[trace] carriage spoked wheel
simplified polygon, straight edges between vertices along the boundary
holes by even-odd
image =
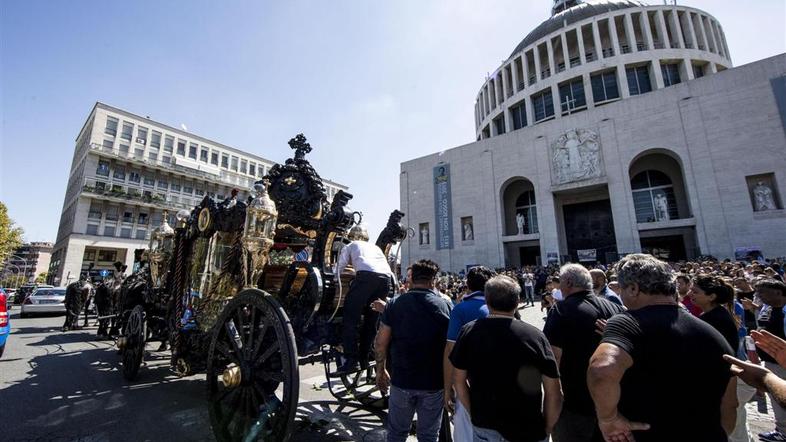
[[[367,364],[363,364],[363,368],[359,371],[340,376],[341,382],[349,395],[365,407],[383,409],[388,407],[388,396],[383,394],[376,385],[376,377],[375,362],[368,362]]]
[[[129,315],[123,331],[124,345],[122,349],[122,373],[124,378],[130,381],[136,380],[143,358],[146,339],[146,334],[145,313],[142,305],[137,305],[132,310]]]
[[[214,328],[208,355],[207,370],[208,405],[213,433],[218,441],[288,440],[295,417],[299,391],[299,381],[296,344],[290,321],[282,307],[271,295],[256,289],[246,289],[233,298],[224,308]]]

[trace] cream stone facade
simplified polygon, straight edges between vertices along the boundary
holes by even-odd
[[[401,265],[423,258],[433,259],[446,269],[457,271],[478,263],[496,267],[568,261],[609,262],[624,254],[645,251],[670,260],[690,259],[702,255],[730,258],[760,253],[767,257],[786,256],[786,213],[782,199],[786,192],[786,54],[733,68],[721,25],[706,12],[683,6],[649,6],[629,1],[585,1],[555,1],[555,15],[531,33],[482,87],[476,105],[477,142],[401,163],[400,196],[407,223],[417,233],[404,242]],[[538,75],[517,71],[529,59]],[[580,35],[592,36],[594,48],[590,51]],[[469,223],[470,239],[463,233]]]
[[[191,209],[207,195],[220,200],[229,197],[233,189],[239,190],[238,198],[244,198],[255,182],[263,177],[275,163],[267,159],[102,103],[95,104],[77,138],[57,238],[49,267],[49,283],[64,285],[76,279],[93,264],[92,277],[113,272],[113,262],[120,261],[133,268],[134,250],[147,247],[150,232],[161,223],[166,210],[171,226],[178,210]],[[325,179],[328,198],[347,187]]]

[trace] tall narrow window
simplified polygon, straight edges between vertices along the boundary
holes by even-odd
[[[497,118],[493,120],[497,134],[500,135],[505,133],[505,122],[504,115],[505,114],[501,115]]]
[[[192,143],[189,146],[189,158],[196,160],[197,158],[197,151],[198,149],[196,144]]]
[[[229,156],[226,154],[222,154],[221,161],[221,167],[224,168],[228,168],[229,166]]]
[[[664,82],[664,86],[668,87],[677,84],[681,82],[679,68],[679,63],[671,63],[669,64],[662,64],[661,67]]]
[[[510,108],[510,112],[512,120],[513,128],[515,130],[517,130],[527,126],[526,105],[525,101],[521,103]]]
[[[255,163],[250,163],[249,166],[248,174],[252,176],[255,176],[256,174],[256,167]]]
[[[125,122],[124,121],[121,136],[122,139],[129,141],[132,139],[133,128],[133,124]]]
[[[152,148],[156,149],[160,148],[161,140],[161,133],[156,131],[152,131],[152,133],[150,145]]]
[[[166,136],[165,138],[164,147],[164,152],[166,153],[173,154],[174,137],[170,136]]]
[[[186,142],[183,140],[178,140],[177,145],[177,154],[182,156],[186,156],[185,155]]]
[[[244,159],[240,161],[240,173],[247,173],[247,160]]]
[[[648,66],[643,64],[642,66],[628,67],[626,69],[626,74],[629,86],[630,95],[638,95],[650,92],[652,91],[652,86]]]
[[[105,133],[111,136],[115,136],[117,132],[118,123],[118,119],[110,116],[109,117],[108,115],[105,129]]]
[[[99,175],[108,177],[109,175],[110,165],[108,162],[104,161],[99,161],[96,171],[96,174]]]
[[[518,231],[518,234],[533,234],[538,233],[538,228],[535,195],[534,191],[530,190],[522,193],[516,200],[516,223]]]
[[[549,89],[532,96],[535,122],[540,121],[553,116],[554,112],[553,99],[550,87]]]
[[[230,169],[234,171],[238,171],[238,164],[239,158],[235,156],[232,156],[231,159],[231,165]]]
[[[619,98],[619,91],[617,81],[616,71],[610,71],[592,75],[590,75],[594,102],[597,103]]]
[[[203,146],[200,152],[200,160],[203,162],[207,163],[208,161],[208,156],[209,152],[207,148]]]
[[[145,145],[147,142],[147,132],[148,134],[147,128],[145,128],[140,126],[137,130],[137,137],[136,142],[140,144]]]
[[[635,212],[638,223],[665,221],[678,219],[678,211],[672,181],[666,174],[657,170],[648,170],[638,174],[631,179],[631,186]]]
[[[218,165],[218,160],[219,156],[217,152],[211,152],[211,164],[216,165]]]
[[[584,90],[583,79],[580,77],[564,83],[559,86],[561,109],[564,114],[586,106],[586,99]]]

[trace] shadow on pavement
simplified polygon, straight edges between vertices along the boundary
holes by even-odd
[[[299,404],[295,424],[295,433],[291,442],[307,442],[326,441],[330,442],[349,441],[385,441],[384,423],[386,415],[385,411],[362,408],[355,404],[335,401],[312,401]]]

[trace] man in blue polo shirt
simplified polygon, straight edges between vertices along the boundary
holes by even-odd
[[[469,293],[463,297],[462,301],[453,308],[450,316],[443,362],[444,372],[445,396],[444,394],[445,407],[449,412],[454,413],[454,402],[456,406],[454,420],[454,441],[459,442],[472,440],[472,428],[468,413],[463,408],[460,403],[455,403],[455,397],[452,386],[453,372],[454,367],[448,358],[463,326],[468,323],[488,315],[488,311],[483,290],[487,281],[497,274],[494,271],[484,266],[478,266],[470,269],[467,274],[467,286]]]

